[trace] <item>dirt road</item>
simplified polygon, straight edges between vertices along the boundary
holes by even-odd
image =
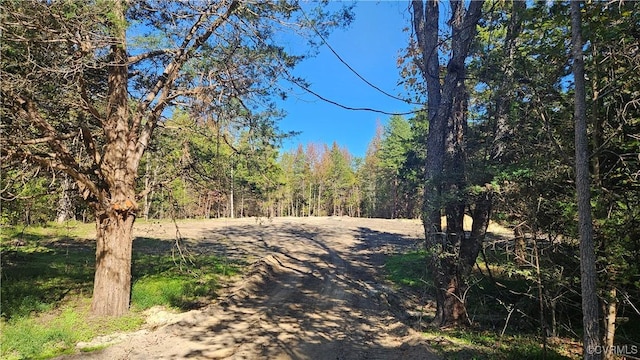
[[[272,220],[264,219],[219,220],[180,225],[180,232],[192,248],[217,252],[224,255],[253,261],[249,272],[210,306],[175,316],[156,327],[127,336],[119,343],[101,351],[73,356],[67,358],[111,359],[354,359],[436,359],[423,338],[401,322],[402,310],[397,309],[399,299],[384,281],[382,268],[385,254],[415,246],[421,235],[421,227],[418,221],[339,218],[281,218]],[[157,236],[163,231],[172,236],[176,230],[138,227],[138,236]]]

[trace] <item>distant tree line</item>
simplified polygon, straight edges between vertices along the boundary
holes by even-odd
[[[336,143],[299,145],[295,150],[279,152],[278,141],[288,135],[272,131],[258,136],[249,129],[241,129],[234,125],[227,126],[201,118],[187,109],[179,109],[162,125],[141,162],[137,191],[143,194],[138,215],[144,219],[244,217],[257,216],[340,216],[394,218],[418,218],[420,214],[419,172],[414,149],[415,136],[410,122],[400,116],[392,116],[386,126],[379,125],[364,158],[356,158],[345,148]],[[88,212],[77,186],[62,173],[48,171],[38,168],[11,169],[2,179],[6,200],[2,209],[4,223],[27,225],[69,220],[92,221],[92,213]]]

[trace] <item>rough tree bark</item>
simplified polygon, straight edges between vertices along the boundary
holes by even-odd
[[[136,155],[136,143],[130,143],[128,97],[128,58],[126,48],[126,32],[123,3],[116,1],[113,7],[114,23],[112,27],[112,33],[115,41],[111,48],[108,71],[108,102],[105,118],[105,133],[107,140],[100,168],[106,186],[99,190],[104,193],[99,200],[93,203],[95,209],[97,233],[96,266],[93,295],[91,309],[94,314],[103,315],[120,315],[128,311],[131,286],[132,231],[137,207],[135,189],[135,181],[140,157]]]
[[[427,85],[427,107],[429,122],[429,131],[427,137],[425,172],[425,185],[422,217],[425,233],[427,250],[431,253],[428,266],[435,282],[437,307],[433,324],[440,327],[466,323],[465,296],[466,282],[470,269],[466,264],[474,262],[478,254],[477,241],[483,241],[478,230],[475,238],[466,238],[463,229],[464,210],[466,201],[463,195],[464,185],[464,134],[467,110],[467,94],[464,86],[465,64],[481,13],[483,1],[471,1],[466,9],[464,1],[451,1],[451,55],[445,71],[440,67],[439,54],[440,45],[439,34],[439,1],[426,1],[426,8],[422,1],[412,1],[413,24],[421,57],[416,60]],[[443,229],[440,221],[443,210],[447,219],[447,228]],[[478,210],[489,210],[490,206],[478,206]]]
[[[583,42],[581,28],[581,1],[572,1],[570,6],[571,12],[572,47],[573,69],[575,88],[574,118],[575,124],[576,185],[578,212],[578,221],[580,241],[580,264],[583,322],[584,333],[583,344],[583,355],[585,359],[601,359],[601,352],[596,350],[599,345],[598,302],[596,284],[596,267],[590,198],[589,152],[588,147],[586,111],[585,74],[582,46]]]
[[[60,198],[58,202],[57,210],[56,223],[62,223],[70,219],[75,219],[73,201],[72,201],[70,192],[71,192],[73,184],[72,180],[65,174],[62,181],[61,186],[61,191]]]

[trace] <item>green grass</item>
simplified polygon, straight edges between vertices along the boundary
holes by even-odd
[[[385,266],[387,273],[387,277],[396,284],[417,288],[423,288],[425,285],[432,286],[432,283],[427,276],[426,271],[426,250],[419,250],[393,256],[389,257]]]
[[[36,239],[20,246],[0,246],[2,265],[2,295],[1,299],[2,317],[8,319],[15,317],[27,316],[34,311],[38,312],[52,309],[58,303],[68,294],[89,294],[92,289],[92,284],[95,262],[95,252],[89,243],[76,242],[73,247],[59,245],[69,241],[68,237],[55,243],[51,238],[47,238],[42,246]]]
[[[567,340],[563,342],[556,341],[548,346],[546,352],[537,337],[528,335],[506,335],[502,337],[494,332],[464,329],[457,329],[453,330],[432,330],[424,333],[425,337],[430,340],[430,344],[437,354],[446,359],[475,359],[522,360],[546,359],[550,360],[571,359],[578,358],[580,347],[579,343],[573,343]]]
[[[121,318],[93,318],[88,314],[89,306],[89,299],[76,298],[64,305],[57,310],[13,318],[7,321],[2,320],[2,341],[0,357],[4,359],[44,359],[64,354],[74,353],[76,342],[89,340],[97,336],[117,331],[129,331],[139,328],[144,322],[142,314],[133,312]]]
[[[132,305],[142,310],[158,305],[184,310],[196,308],[204,304],[208,300],[215,298],[218,287],[218,280],[220,276],[228,276],[237,274],[240,270],[242,264],[234,263],[212,255],[189,256],[186,263],[179,263],[175,256],[168,255],[160,256],[137,255],[134,259],[134,271],[136,278],[133,283],[132,296]]]
[[[1,311],[0,359],[32,359],[48,358],[75,351],[75,344],[80,341],[87,341],[96,336],[138,329],[144,322],[142,310],[158,305],[179,310],[186,310],[198,307],[215,298],[220,278],[238,273],[244,264],[230,261],[212,254],[196,254],[184,249],[187,254],[183,259],[173,251],[173,241],[144,238],[139,238],[134,241],[132,272],[132,302],[130,315],[119,318],[93,318],[89,313],[90,301],[95,265],[95,242],[85,238],[90,228],[84,224],[75,226],[73,231],[68,227],[54,224],[49,227],[32,227],[20,229],[2,227],[0,242],[1,261]]]
[[[95,223],[84,223],[77,221],[68,221],[63,223],[49,222],[44,226],[40,225],[26,226],[0,226],[0,237],[2,243],[17,239],[28,240],[39,240],[50,238],[57,239],[66,237],[78,239],[87,239],[95,237]]]

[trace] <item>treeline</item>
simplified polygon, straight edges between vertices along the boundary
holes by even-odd
[[[139,216],[146,219],[179,218],[204,218],[266,216],[339,216],[397,218],[418,218],[420,209],[419,173],[408,160],[410,154],[415,154],[415,136],[409,121],[399,116],[393,116],[385,127],[379,124],[364,158],[354,157],[347,148],[336,143],[299,145],[295,150],[280,152],[277,143],[286,134],[278,134],[271,128],[266,134],[257,134],[255,129],[232,124],[225,126],[214,121],[206,121],[182,109],[175,112],[170,120],[166,122],[142,160],[137,190],[141,194]],[[92,221],[92,212],[88,210],[75,183],[63,174],[33,169],[8,172],[3,179],[5,192],[13,201],[5,202],[2,211],[4,221],[13,224],[32,224],[70,220]]]
[[[284,135],[276,132],[269,118],[262,119],[262,126],[250,125],[236,121],[224,121],[201,116],[195,112],[182,109],[174,112],[170,120],[164,123],[151,143],[141,162],[136,191],[140,194],[138,216],[146,219],[239,217],[254,216],[272,216],[282,171],[279,164],[277,143]],[[58,172],[26,166],[21,169],[14,169],[4,173],[2,180],[4,200],[2,210],[2,218],[5,223],[26,225],[41,224],[54,220],[61,222],[68,220],[93,221],[93,212],[88,208],[76,183]]]
[[[341,147],[335,142],[330,146],[326,144],[309,144],[304,147],[300,145],[294,150],[285,152],[279,160],[282,174],[277,197],[277,210],[274,215],[297,216],[308,216],[345,215],[358,217],[403,218],[415,218],[419,216],[420,195],[416,188],[418,184],[408,175],[411,171],[407,162],[407,156],[412,148],[413,136],[409,122],[401,116],[393,116],[385,127],[378,125],[375,137],[371,140],[364,158],[354,157],[347,148]]]

